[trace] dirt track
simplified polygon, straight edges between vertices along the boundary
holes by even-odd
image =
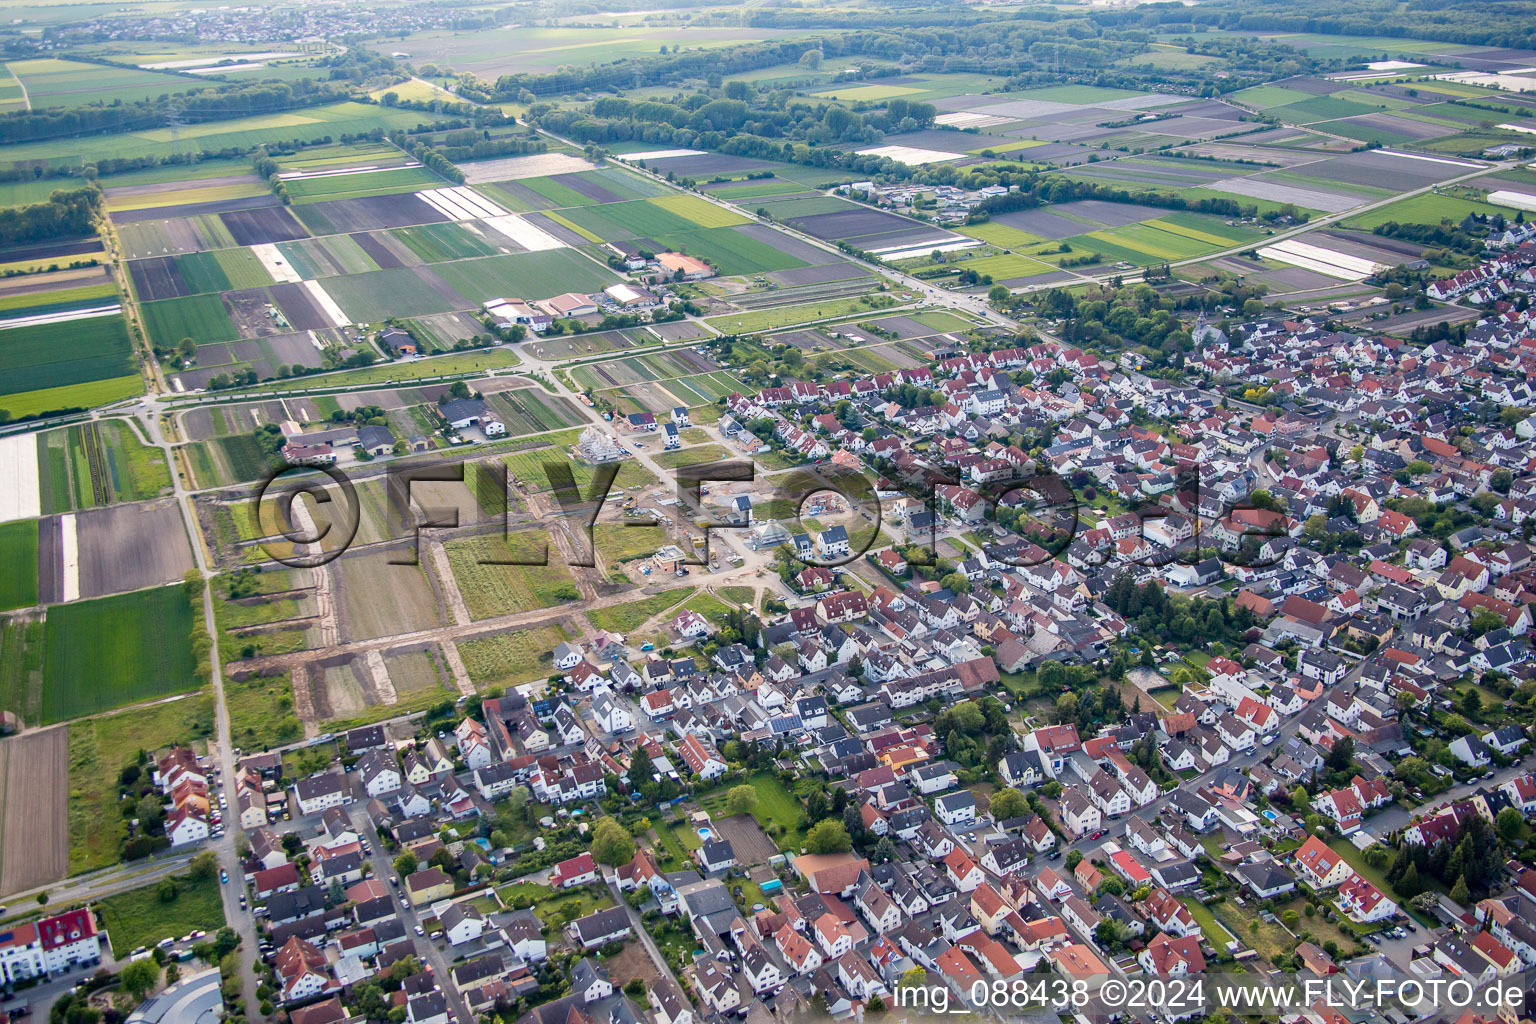
[[[0,857],[0,893],[9,893],[49,884],[67,875],[69,848],[67,808],[68,727],[60,726],[0,740],[0,754],[5,762],[0,774],[4,787],[3,822],[0,831],[3,853]]]

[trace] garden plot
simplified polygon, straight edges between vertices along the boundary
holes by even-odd
[[[598,166],[583,158],[566,154],[547,153],[522,156],[465,162],[459,165],[465,176],[465,182],[472,185],[592,170]]]
[[[330,564],[340,600],[341,635],[348,641],[370,639],[442,625],[444,620],[441,603],[423,564],[392,564],[408,560],[412,553],[405,547],[371,549],[363,552],[345,554]]]

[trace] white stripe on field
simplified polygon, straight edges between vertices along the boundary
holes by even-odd
[[[328,294],[317,280],[308,280],[303,282],[304,287],[330,320],[333,327],[341,327],[349,324],[350,320],[336,302]]]
[[[296,283],[302,280],[302,276],[284,256],[274,243],[251,244],[250,250],[276,282]]]
[[[62,567],[62,599],[66,602],[78,600],[80,596],[80,585],[78,543],[76,516],[72,512],[61,516],[61,529],[60,544]]]
[[[68,322],[118,314],[121,310],[121,305],[115,303],[107,306],[95,307],[23,317],[0,321],[0,330]]]
[[[524,219],[512,214],[503,216],[488,218],[483,221],[485,225],[504,236],[527,251],[541,251],[561,248],[565,246],[559,239]]]

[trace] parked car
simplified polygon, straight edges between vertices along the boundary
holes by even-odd
[[[220,871],[220,878],[221,884],[227,884],[229,879],[227,869],[221,868]]]

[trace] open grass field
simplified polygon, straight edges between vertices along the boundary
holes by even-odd
[[[73,385],[110,380],[133,374],[135,369],[126,323],[120,314],[69,321],[11,328],[0,333],[0,396],[68,389]],[[0,397],[0,404],[14,415],[23,415],[21,409],[9,397]],[[88,403],[75,401],[43,408],[58,408]]]
[[[701,464],[720,460],[728,457],[727,451],[719,445],[707,444],[704,445],[663,452],[655,455],[655,462],[664,468],[676,468]]]
[[[449,542],[445,546],[452,571],[471,616],[480,619],[545,608],[576,599],[579,594],[559,551],[551,541],[543,551],[548,539],[545,532],[525,532],[507,536],[489,536]],[[520,564],[505,564],[515,559]]]
[[[38,525],[36,520],[21,520],[0,524],[0,565],[5,565],[5,572],[0,575],[0,611],[31,606],[37,602],[38,582]]]
[[[79,721],[69,725],[68,788],[69,869],[72,874],[116,863],[119,845],[128,825],[118,806],[117,781],[121,768],[136,761],[139,750],[152,751],[174,744],[188,744],[213,734],[213,698],[207,690],[180,699]]]
[[[595,629],[622,634],[632,631],[656,615],[675,607],[692,594],[693,588],[684,586],[632,601],[586,612],[588,620]]]
[[[45,691],[42,710],[44,722],[60,721],[144,700],[183,692],[201,685],[192,648],[193,610],[180,585],[54,606],[46,619]]]
[[[219,879],[193,880],[185,875],[176,878],[176,896],[169,902],[162,900],[159,882],[104,898],[97,905],[111,941],[113,956],[122,959],[138,947],[152,947],[163,938],[183,936],[196,929],[212,934],[225,924]]]
[[[472,681],[480,688],[513,685],[547,677],[553,673],[552,651],[559,642],[573,638],[575,633],[559,624],[495,633],[457,642],[457,647]]]

